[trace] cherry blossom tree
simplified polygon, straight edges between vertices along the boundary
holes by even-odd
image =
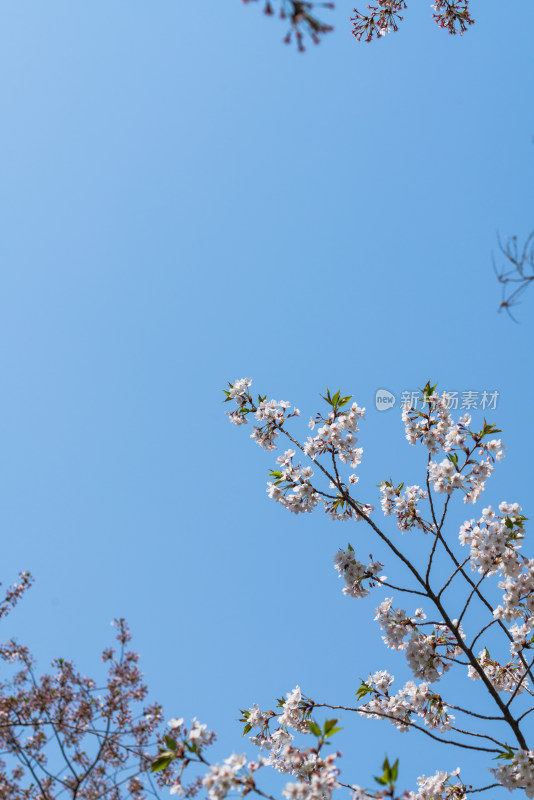
[[[0,655],[6,670],[12,673],[0,683],[0,799],[5,800],[54,800],[61,797],[83,800],[121,800],[126,797],[136,800],[151,796],[162,796],[158,791],[177,780],[173,770],[152,777],[149,769],[165,724],[159,704],[142,705],[148,693],[137,664],[139,656],[128,648],[130,636],[125,619],[114,620],[118,647],[105,649],[101,656],[108,673],[100,683],[79,673],[71,661],[60,658],[53,662],[52,671],[39,677],[34,659],[27,647],[12,639],[0,645]],[[21,573],[19,582],[9,589],[0,605],[0,619],[7,615],[30,586],[32,579],[29,573]]]
[[[331,2],[318,2],[314,0],[263,0],[263,13],[269,16],[277,15],[289,25],[284,40],[287,44],[294,40],[300,52],[305,50],[304,42],[308,36],[314,44],[318,44],[323,35],[332,31],[333,27],[321,20],[317,14],[321,14],[321,9],[332,9],[335,5]],[[405,0],[374,0],[362,11],[354,9],[352,33],[358,41],[362,40],[369,42],[399,28],[399,24],[403,19],[402,13],[407,7]],[[437,25],[451,34],[463,34],[474,21],[469,10],[469,0],[436,0],[431,6],[432,16]],[[252,0],[243,0],[246,4]]]
[[[225,402],[235,403],[227,418],[240,429],[253,420],[251,438],[270,454],[283,444],[266,486],[268,496],[294,515],[322,510],[330,520],[364,524],[388,554],[388,574],[378,558],[365,557],[349,542],[332,556],[347,602],[375,595],[374,614],[387,650],[403,654],[413,678],[398,686],[388,664],[379,666],[354,686],[353,702],[340,698],[312,698],[298,685],[265,710],[256,705],[241,710],[243,732],[257,752],[255,757],[233,752],[221,763],[213,763],[208,754],[216,735],[202,722],[172,718],[164,722],[160,705],[142,706],[147,691],[140,677],[137,655],[128,650],[129,632],[123,619],[116,622],[119,650],[102,653],[109,672],[103,687],[77,673],[72,663],[57,659],[51,674],[38,678],[29,651],[12,640],[1,647],[2,658],[16,673],[0,687],[2,753],[0,799],[29,800],[145,798],[162,792],[190,798],[201,792],[211,800],[237,793],[276,800],[264,787],[271,769],[286,777],[283,800],[330,800],[336,791],[355,800],[459,800],[505,788],[534,798],[534,749],[530,746],[534,656],[534,560],[522,555],[526,518],[517,502],[504,501],[469,514],[459,529],[450,523],[451,510],[460,498],[467,509],[476,505],[505,450],[497,428],[486,420],[478,430],[467,413],[453,420],[450,398],[427,382],[417,403],[402,410],[407,443],[422,448],[426,458],[420,486],[385,479],[379,486],[380,511],[357,491],[363,452],[357,437],[365,412],[348,394],[325,392],[325,408],[309,418],[309,435],[297,437],[300,411],[287,402],[251,395],[251,379],[239,379],[225,390]],[[377,719],[411,735],[428,737],[443,751],[443,770],[419,777],[414,788],[399,788],[399,762],[385,759],[374,786],[363,787],[357,775],[345,774],[340,753],[327,747],[341,733],[340,716],[353,714],[362,720]],[[475,753],[488,758],[488,776],[464,777],[470,763],[457,766],[460,756]],[[11,609],[32,581],[25,573],[0,606],[0,617]],[[438,685],[447,672],[456,677],[444,692]],[[480,691],[465,693],[460,686],[473,683]],[[407,545],[408,537],[417,541],[416,555]]]
[[[267,495],[293,514],[310,513],[322,509],[331,520],[364,523],[390,554],[391,567],[399,577],[387,578],[378,559],[363,560],[351,543],[334,553],[334,566],[342,580],[344,596],[355,599],[377,594],[375,615],[387,649],[403,652],[414,679],[398,687],[388,669],[378,669],[356,687],[354,705],[309,698],[298,685],[268,711],[255,706],[242,711],[243,732],[259,750],[256,760],[248,763],[245,755],[231,755],[223,764],[211,765],[201,780],[210,800],[222,800],[231,790],[268,796],[259,788],[257,772],[268,767],[291,777],[282,793],[287,800],[329,800],[335,790],[351,789],[353,800],[367,798],[425,800],[458,799],[501,788],[518,789],[529,798],[534,797],[534,749],[529,748],[529,714],[533,711],[534,561],[521,554],[526,518],[517,502],[501,502],[497,508],[489,505],[468,518],[457,530],[448,530],[451,508],[459,497],[468,506],[477,504],[504,450],[497,427],[485,421],[480,431],[473,427],[469,413],[454,421],[448,396],[427,383],[416,406],[403,408],[403,418],[408,444],[422,446],[427,458],[421,487],[385,480],[380,484],[380,507],[386,523],[380,523],[373,504],[357,495],[358,470],[363,454],[356,437],[365,410],[339,391],[325,394],[326,409],[310,418],[311,435],[299,440],[293,431],[301,412],[289,402],[251,395],[251,379],[239,379],[225,389],[225,401],[236,403],[227,416],[239,428],[254,420],[251,438],[269,453],[285,443],[269,475]],[[340,753],[325,754],[325,745],[339,730],[339,712],[387,721],[398,730],[426,736],[443,746],[445,768],[430,776],[422,775],[413,790],[397,790],[399,763],[385,760],[375,788],[362,788],[354,776],[341,775]],[[476,752],[488,757],[489,779],[476,785],[464,782],[450,755]],[[484,705],[479,705],[480,694],[471,693],[472,703],[441,695],[437,685],[448,671],[455,671],[455,687],[475,680],[483,689]],[[191,738],[179,720],[176,744],[161,751],[152,768],[159,769],[186,759]],[[419,556],[407,555],[404,536],[417,537]],[[408,611],[394,603],[396,593],[418,605]],[[191,796],[179,781],[171,791]]]

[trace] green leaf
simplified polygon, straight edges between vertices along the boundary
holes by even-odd
[[[332,399],[331,397],[329,388],[327,386],[327,392],[326,396],[321,396],[328,404],[332,405]]]
[[[426,396],[424,397],[430,397],[433,395],[437,385],[431,386],[430,381],[427,381],[427,382],[424,388],[419,390]]]
[[[380,777],[375,777],[375,781],[381,785],[388,785],[392,789],[394,789],[394,785],[397,779],[398,771],[398,758],[393,765],[390,765],[389,761],[387,756],[386,756],[383,763],[383,775]]]
[[[514,756],[514,752],[510,747],[506,745],[506,749],[496,757],[496,759],[513,760]]]
[[[312,720],[308,720],[307,723],[310,730],[312,734],[313,734],[320,739],[322,735],[321,730],[317,723]]]
[[[164,736],[164,741],[169,750],[174,750],[174,752],[177,748],[177,744],[176,740],[172,737],[168,735]]]
[[[370,686],[363,682],[359,688],[356,693],[356,695],[358,699],[362,699],[368,694],[373,692],[373,690]]]
[[[328,738],[332,736],[336,733],[342,730],[342,727],[333,727],[329,732],[325,734],[325,737]]]
[[[243,732],[243,736],[245,736],[252,728],[251,724],[249,723],[247,723],[244,727]]]
[[[326,719],[323,725],[323,732],[326,734],[335,726],[338,721],[337,719]]]
[[[161,771],[167,768],[172,762],[175,758],[175,754],[168,751],[162,751],[159,755],[155,757],[150,766],[150,772],[156,772]]]

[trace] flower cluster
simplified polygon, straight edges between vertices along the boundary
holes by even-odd
[[[268,757],[260,757],[259,764],[270,766],[282,774],[294,775],[298,782],[287,784],[282,793],[289,800],[328,800],[337,785],[336,776],[340,773],[334,763],[339,753],[323,758],[320,752],[325,740],[340,729],[334,726],[337,720],[326,720],[322,730],[310,718],[313,702],[303,696],[299,686],[292,691],[287,693],[286,698],[278,701],[278,707],[282,710],[278,716],[271,711],[262,713],[257,705],[243,712],[241,721],[245,723],[244,734],[255,728],[259,728],[260,732],[250,738],[252,743],[268,753]],[[314,733],[319,739],[317,746],[301,750],[293,744],[294,736],[289,729],[302,734]],[[276,716],[278,728],[271,733],[269,729],[269,722]]]
[[[457,783],[451,783],[451,778],[459,777],[460,768],[458,768],[451,773],[438,772],[433,776],[429,777],[423,776],[418,779],[418,791],[409,793],[408,800],[463,800],[466,796],[466,788],[463,784]]]
[[[419,440],[426,446],[430,454],[435,454],[442,450],[447,456],[441,462],[431,461],[428,466],[428,476],[436,492],[451,495],[455,489],[463,489],[465,502],[475,503],[483,492],[487,478],[492,474],[495,461],[500,461],[504,455],[504,447],[500,439],[485,441],[486,437],[499,431],[494,426],[485,422],[481,431],[475,432],[468,429],[472,419],[468,413],[463,416],[455,424],[449,412],[449,396],[445,393],[441,394],[434,392],[435,388],[427,384],[423,391],[423,403],[428,405],[428,411],[421,411],[405,406],[403,412],[407,440],[414,446]],[[478,462],[471,458],[475,450],[486,457]],[[459,456],[460,452],[463,458],[461,464]]]
[[[294,513],[312,512],[321,498],[311,484],[310,479],[314,474],[311,467],[302,467],[300,463],[296,466],[293,462],[295,450],[288,450],[276,460],[281,469],[274,470],[269,474],[275,480],[267,483],[268,496]]]
[[[462,545],[468,545],[470,549],[470,561],[472,570],[477,571],[482,575],[492,575],[500,569],[505,576],[516,576],[521,570],[521,564],[518,553],[524,535],[523,528],[524,517],[520,514],[521,508],[517,503],[509,504],[504,502],[499,505],[500,514],[496,513],[491,506],[483,509],[481,518],[477,522],[473,519],[464,523],[460,529],[459,540]]]
[[[302,694],[299,685],[295,689],[287,694],[282,706],[282,712],[278,720],[280,726],[286,728],[292,728],[302,733],[308,733],[309,729],[307,724],[302,718],[301,708]]]
[[[484,490],[486,480],[493,473],[494,469],[490,456],[478,462],[467,462],[471,465],[469,472],[463,476],[458,465],[458,459],[450,455],[439,463],[431,461],[428,466],[429,480],[433,483],[433,487],[436,492],[450,495],[456,489],[462,489],[465,493],[464,502],[475,504]]]
[[[522,566],[522,571],[519,575],[511,576],[507,576],[505,581],[499,583],[499,587],[505,589],[505,593],[503,597],[504,606],[499,606],[494,613],[497,617],[506,619],[508,621],[520,617],[530,621],[534,610],[534,559],[524,559]]]
[[[189,740],[198,748],[203,746],[212,744],[215,738],[215,734],[207,729],[207,725],[203,723],[199,723],[197,719],[193,718],[191,728],[188,735]]]
[[[418,500],[427,498],[427,493],[415,485],[407,487],[402,494],[404,486],[403,482],[395,487],[391,482],[385,481],[380,484],[381,500],[381,504],[382,510],[385,516],[390,516],[394,514],[397,520],[397,526],[403,533],[413,528],[425,529],[425,524],[420,511],[417,507]]]
[[[263,448],[269,451],[276,448],[275,441],[279,434],[279,429],[290,415],[286,414],[287,410],[292,404],[287,401],[278,401],[271,399],[260,402],[255,412],[255,419],[265,424],[259,426],[255,426],[251,437]],[[291,416],[299,416],[299,411],[295,408]]]
[[[330,800],[333,791],[338,787],[337,778],[339,771],[335,764],[335,760],[340,754],[331,754],[324,759],[317,757],[310,766],[307,754],[292,752],[294,773],[303,777],[300,781],[287,784],[281,794],[289,800]]]
[[[395,695],[389,695],[389,687],[393,681],[393,677],[384,671],[379,671],[364,682],[357,693],[360,698],[371,692],[374,696],[364,705],[359,708],[359,713],[363,716],[368,716],[372,718],[386,718],[401,731],[405,731],[409,729],[413,714],[421,718],[426,726],[432,729],[437,729],[443,732],[450,729],[455,719],[448,711],[440,695],[430,691],[429,684],[425,682],[418,685],[412,681],[407,682],[403,688]]]
[[[446,29],[451,34],[462,34],[467,30],[468,26],[474,24],[474,21],[470,14],[468,0],[436,0],[432,7],[434,11],[433,18],[440,28]]]
[[[330,453],[334,456],[338,456],[341,462],[355,468],[361,463],[363,449],[356,447],[359,421],[365,414],[365,409],[360,407],[354,402],[348,412],[339,411],[352,398],[338,398],[339,402],[335,402],[327,418],[319,418],[324,423],[318,428],[316,437],[309,437],[304,446],[304,453],[314,460],[319,454]],[[318,422],[312,418],[308,426],[313,429]],[[328,396],[330,401],[337,397],[332,398]]]
[[[435,388],[427,384],[422,391],[423,403],[429,406],[427,411],[418,411],[406,405],[402,412],[402,418],[405,424],[406,438],[411,445],[415,445],[418,440],[422,441],[431,454],[436,453],[441,449],[447,452],[457,447],[463,447],[465,443],[467,434],[467,427],[472,419],[467,413],[455,424],[449,412],[449,398],[446,392],[441,394],[435,392]]]
[[[347,596],[357,598],[361,598],[369,595],[370,589],[386,580],[385,576],[378,577],[383,566],[380,562],[371,560],[367,566],[355,559],[354,550],[349,543],[347,550],[339,549],[334,556],[334,565],[339,574],[346,582],[342,592]],[[367,586],[362,585],[364,581],[368,581]]]
[[[375,617],[385,634],[382,638],[388,648],[396,650],[406,650],[406,658],[415,678],[420,678],[430,682],[438,681],[444,673],[450,669],[451,665],[448,659],[458,655],[462,652],[455,637],[446,625],[435,625],[432,634],[424,634],[417,627],[420,622],[427,618],[422,609],[417,609],[413,618],[408,618],[404,609],[392,608],[392,598],[387,598],[376,608]],[[444,652],[439,653],[437,648],[444,648]],[[408,642],[403,641],[409,636]]]
[[[265,762],[275,766],[278,762],[278,756],[294,739],[293,735],[283,728],[278,728],[271,733],[268,728],[264,728],[260,733],[254,736],[250,737],[250,741],[261,750],[269,751],[269,756]]]
[[[246,415],[248,411],[247,405],[253,402],[248,391],[253,379],[247,378],[235,380],[234,384],[229,383],[229,390],[223,390],[226,396],[225,401],[234,400],[237,405],[237,409],[231,412],[226,412],[230,422],[233,424],[240,425],[247,423]]]
[[[237,409],[227,413],[230,422],[239,426],[248,422],[247,415],[253,413],[257,421],[262,422],[262,426],[255,426],[251,437],[262,447],[267,450],[272,450],[276,448],[275,442],[279,434],[280,428],[287,419],[301,414],[298,409],[288,412],[291,405],[288,401],[277,401],[273,399],[269,400],[265,397],[258,396],[258,402],[256,406],[249,391],[253,379],[243,378],[229,384],[229,390],[223,390],[226,402],[233,400],[237,403]]]
[[[494,611],[495,618],[508,621],[519,618],[523,620],[523,625],[513,625],[510,630],[514,640],[511,645],[511,652],[516,653],[532,644],[532,632],[534,628],[534,559],[524,560],[523,571],[516,577],[508,577],[503,581],[499,583],[499,587],[505,590],[503,597],[503,605],[499,605]]]
[[[517,503],[502,502],[499,506],[499,513],[495,512],[491,506],[483,509],[481,518],[477,521],[473,519],[465,522],[460,529],[459,539],[461,543],[470,547],[470,558],[471,568],[483,575],[489,575],[500,572],[504,579],[497,584],[504,590],[503,603],[493,610],[495,619],[509,622],[521,618],[522,624],[511,625],[510,632],[512,636],[511,651],[513,656],[532,643],[532,632],[534,628],[534,559],[527,559],[519,553],[525,533],[523,524],[526,518],[521,514],[521,506]]]
[[[512,661],[503,666],[498,662],[490,657],[488,650],[486,648],[479,653],[477,660],[481,666],[486,676],[497,691],[502,691],[516,694],[519,694],[528,689],[528,680],[526,677],[526,670],[523,664],[519,662]],[[482,678],[474,667],[468,666],[468,676],[475,681]]]
[[[256,727],[261,728],[265,728],[274,714],[274,712],[262,712],[256,703],[253,707],[247,710],[243,711],[244,717],[242,721],[245,721],[246,725],[245,733]]]
[[[354,501],[349,503],[347,495],[337,492],[336,497],[329,501],[324,501],[325,512],[332,521],[346,521],[353,520],[357,522],[364,519],[364,515],[368,517],[374,510],[374,506],[367,504],[362,504]],[[335,488],[335,484],[331,483],[329,488]]]
[[[250,400],[250,396],[248,390],[252,384],[252,378],[243,378],[235,381],[234,384],[229,384],[230,388],[227,392],[227,390],[223,391],[227,396],[227,398],[236,400],[238,407],[244,407]]]
[[[20,582],[13,585],[6,590],[4,598],[0,603],[0,619],[7,615],[16,605],[22,596],[33,583],[33,578],[29,572],[22,572],[18,574]]]
[[[352,396],[343,397],[339,391],[332,395],[328,389],[324,398],[332,409],[325,418],[320,413],[310,420],[309,427],[313,429],[319,424],[317,435],[298,445],[312,461],[317,462],[318,456],[328,454],[334,462],[333,476],[319,464],[323,472],[330,478],[328,489],[333,489],[335,494],[315,488],[310,480],[314,474],[313,468],[294,463],[295,450],[288,450],[276,460],[280,468],[272,471],[269,476],[274,479],[267,484],[267,495],[294,513],[311,512],[321,501],[329,518],[336,520],[361,520],[375,509],[372,505],[359,503],[350,497],[348,488],[359,480],[355,474],[350,475],[346,484],[339,476],[336,459],[355,468],[361,461],[363,450],[356,446],[359,420],[364,416],[365,410],[354,403],[347,408]],[[238,425],[246,424],[248,415],[253,414],[256,420],[264,424],[255,427],[251,437],[267,450],[275,450],[277,438],[283,433],[294,443],[284,424],[291,418],[300,416],[300,412],[296,407],[289,411],[291,404],[287,401],[268,400],[259,394],[256,406],[249,391],[252,379],[244,378],[229,384],[229,389],[224,390],[225,402],[234,400],[238,406],[235,410],[227,413],[231,423]]]
[[[211,766],[208,772],[202,779],[202,785],[207,789],[209,800],[223,800],[234,787],[240,787],[243,781],[239,774],[246,762],[246,755],[236,755],[234,754],[225,760],[222,765],[218,764]]]
[[[445,392],[440,394],[435,391],[435,387],[427,383],[422,392],[421,402],[428,407],[426,411],[419,411],[408,405],[403,406],[402,418],[405,424],[406,438],[410,444],[415,445],[418,440],[422,441],[428,449],[429,453],[434,454],[442,450],[447,453],[456,450],[464,450],[468,453],[470,441],[483,452],[490,453],[496,460],[500,461],[504,454],[504,448],[500,440],[484,441],[487,436],[500,431],[492,425],[485,422],[482,430],[478,432],[470,431],[471,417],[467,412],[455,423],[450,413],[451,397]]]
[[[466,477],[460,473],[454,462],[447,458],[439,463],[430,461],[428,468],[429,480],[433,483],[433,487],[436,492],[451,494],[455,489],[462,488]],[[487,476],[491,473],[491,468]]]
[[[450,630],[444,625],[436,625],[434,633],[430,635],[425,635],[418,632],[412,634],[406,648],[406,655],[408,663],[415,677],[424,679],[431,682],[438,681],[444,673],[448,671],[452,665],[447,659],[460,655],[462,651]],[[437,647],[444,647],[445,651],[441,654],[437,652]]]
[[[534,750],[524,750],[520,749],[514,752],[509,751],[503,755],[510,761],[499,768],[491,770],[498,782],[511,791],[518,789],[524,789],[527,798],[534,798]]]
[[[378,621],[381,628],[385,633],[383,640],[388,648],[396,650],[402,650],[406,649],[406,642],[403,640],[408,636],[416,629],[417,621],[423,621],[426,617],[422,609],[417,609],[413,618],[408,618],[404,609],[395,608],[392,606],[393,602],[393,598],[385,598],[383,602],[375,609],[375,620]]]
[[[366,42],[370,42],[375,37],[381,37],[392,31],[398,31],[398,24],[403,18],[399,12],[407,8],[405,0],[376,0],[376,5],[369,5],[367,8],[370,13],[364,14],[354,9],[355,16],[350,19],[354,24],[352,33],[359,42],[363,38]]]
[[[293,734],[289,732],[288,728],[304,734],[310,733],[306,712],[309,707],[309,701],[303,698],[299,685],[293,690],[287,693],[286,698],[278,700],[278,706],[281,710],[279,714],[275,714],[272,710],[264,712],[256,705],[242,712],[241,722],[245,722],[244,735],[255,728],[260,728],[259,732],[250,738],[251,742],[262,750],[269,751],[269,757],[264,761],[282,771],[288,772],[283,765],[285,757],[283,754],[294,739]],[[277,729],[271,733],[269,726],[270,722],[273,718],[277,719],[278,725]]]

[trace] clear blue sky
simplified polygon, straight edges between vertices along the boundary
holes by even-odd
[[[335,549],[360,535],[319,515],[296,519],[267,499],[264,488],[269,458],[224,419],[220,390],[228,379],[252,375],[258,390],[296,403],[307,420],[326,385],[352,394],[370,410],[363,429],[362,500],[376,500],[376,483],[385,477],[421,481],[424,456],[406,445],[398,410],[380,414],[373,407],[375,389],[412,390],[431,377],[449,390],[500,391],[496,420],[509,450],[486,492],[485,502],[520,501],[531,518],[533,293],[517,310],[519,326],[495,310],[501,297],[490,265],[497,234],[525,236],[533,226],[534,136],[532,42],[534,6],[526,0],[471,0],[477,23],[463,38],[448,36],[433,24],[428,3],[412,2],[400,32],[370,46],[350,37],[349,4],[327,13],[337,30],[303,55],[282,44],[283,22],[262,16],[260,5],[234,1],[5,2],[0,12],[1,324],[2,582],[11,583],[19,569],[31,569],[37,583],[6,627],[31,646],[44,664],[57,655],[72,657],[87,674],[98,669],[98,652],[111,641],[110,618],[123,615],[130,621],[148,683],[172,716],[197,716],[221,733],[219,758],[243,748],[237,711],[257,701],[263,707],[298,683],[312,697],[350,703],[360,677],[389,663],[400,678],[407,677],[402,657],[392,661],[370,619],[375,600],[360,605],[343,597],[331,561]],[[386,752],[404,755],[402,778],[407,787],[421,771],[457,766],[458,759],[382,723],[344,720],[346,780],[366,783]]]

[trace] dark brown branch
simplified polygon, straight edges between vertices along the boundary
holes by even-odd
[[[494,269],[498,281],[503,287],[502,299],[499,306],[499,311],[505,310],[512,319],[517,322],[511,313],[510,308],[517,305],[522,294],[534,280],[534,230],[527,237],[522,249],[518,248],[517,236],[510,237],[504,246],[499,238],[499,247],[502,254],[508,263],[507,267],[498,271],[494,264]]]

